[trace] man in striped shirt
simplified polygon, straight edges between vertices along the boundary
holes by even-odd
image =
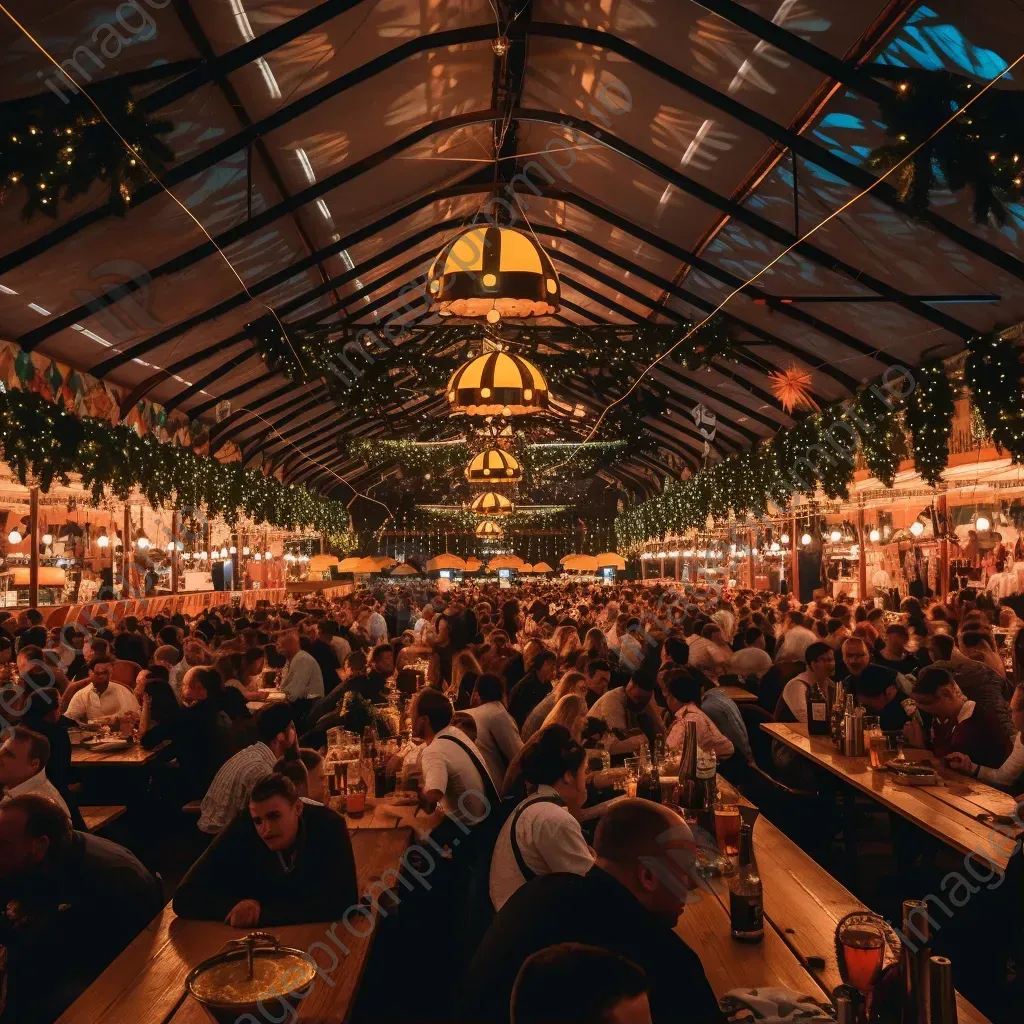
[[[297,757],[298,745],[292,709],[289,703],[282,702],[270,706],[261,711],[257,717],[258,741],[240,751],[224,763],[218,771],[202,801],[199,828],[205,833],[216,834],[226,827],[240,811],[247,807],[250,793],[257,782],[270,775],[276,762],[290,753]]]

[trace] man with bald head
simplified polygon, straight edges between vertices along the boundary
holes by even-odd
[[[508,1022],[510,999],[517,970],[524,960],[541,949],[561,943],[580,943],[608,950],[630,960],[646,972],[652,1020],[680,1019],[707,1022],[725,1021],[698,958],[674,930],[691,890],[698,884],[694,867],[695,847],[692,834],[679,815],[667,807],[638,799],[622,798],[606,811],[596,831],[594,867],[584,876],[561,873],[538,876],[519,888],[500,910],[478,948],[466,977],[464,1018],[480,1022]]]

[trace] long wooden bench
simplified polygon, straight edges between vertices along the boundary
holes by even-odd
[[[209,1024],[204,1010],[185,993],[185,977],[202,960],[218,952],[227,941],[245,933],[222,924],[178,919],[169,904],[59,1019],[58,1024]],[[373,940],[372,932],[365,938],[355,938],[341,925],[336,934],[349,950],[334,970],[325,951],[315,954],[326,976],[318,978],[310,995],[300,1005],[298,1020],[312,1022],[344,1022],[351,1011]],[[376,892],[381,874],[396,867],[410,840],[410,831],[402,827],[383,830],[360,830],[352,834],[359,893]],[[330,922],[269,928],[284,944],[307,950],[320,941],[331,947]],[[363,927],[361,917],[355,927]]]
[[[123,815],[127,808],[123,805],[86,805],[79,808],[82,817],[89,832],[94,833],[99,831]]]

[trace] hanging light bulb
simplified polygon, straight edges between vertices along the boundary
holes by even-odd
[[[801,537],[801,544],[804,546],[809,546],[812,541],[812,536],[808,533],[804,533]]]
[[[136,540],[136,547],[140,550],[147,550],[150,546],[150,540],[142,533]]]
[[[872,528],[869,534],[869,540],[873,543],[877,543],[881,538],[880,531],[876,528]]]
[[[265,553],[265,559],[270,561],[273,557],[272,551],[268,550]]]
[[[829,534],[829,538],[832,543],[837,543],[840,541],[842,536],[841,531],[833,529]]]
[[[783,545],[789,544],[790,540],[790,537],[788,533],[782,533],[780,539]]]
[[[924,524],[917,518],[910,526],[910,531],[913,536],[918,537],[922,535],[924,531]]]
[[[51,545],[54,539],[52,533],[46,532],[42,537],[42,543],[47,546]]]
[[[772,541],[770,545],[770,552],[778,552],[780,549],[780,543]]]
[[[233,556],[233,555],[237,554],[237,548],[235,545],[231,545],[229,549],[229,554]]]
[[[989,530],[991,525],[990,521],[986,516],[979,515],[975,521],[975,529],[980,532],[985,532]]]
[[[175,545],[173,540],[166,545],[166,551],[169,553],[173,553],[175,549]]]
[[[16,527],[9,532],[8,537],[9,543],[13,545],[20,544],[24,537]]]
[[[226,546],[222,546],[219,553],[221,559],[226,559],[228,556],[228,550]]]
[[[242,551],[243,556],[249,556],[250,554],[250,548],[247,546],[243,546]]]
[[[101,548],[105,548],[109,546],[110,541],[109,537],[105,532],[101,532],[97,538],[97,545]]]
[[[176,548],[178,552],[182,552],[184,549],[184,544],[180,540],[176,542]]]
[[[254,560],[258,562],[262,561],[262,556],[260,552],[256,552],[254,556]]]

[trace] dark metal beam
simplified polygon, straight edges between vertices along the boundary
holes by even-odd
[[[756,231],[826,269],[845,276],[964,341],[976,332],[968,325],[918,300],[809,242],[796,240],[790,231],[652,157],[636,147],[585,120],[542,110],[518,110],[513,113],[518,119],[573,128],[690,195]],[[70,326],[85,316],[151,284],[153,280],[184,269],[267,226],[275,220],[353,178],[368,171],[439,132],[495,121],[494,111],[461,114],[428,124],[381,150],[316,183],[246,221],[219,234],[212,242],[206,241],[152,269],[148,274],[116,287],[85,306],[60,315],[17,339],[21,347],[29,349],[59,330]]]

